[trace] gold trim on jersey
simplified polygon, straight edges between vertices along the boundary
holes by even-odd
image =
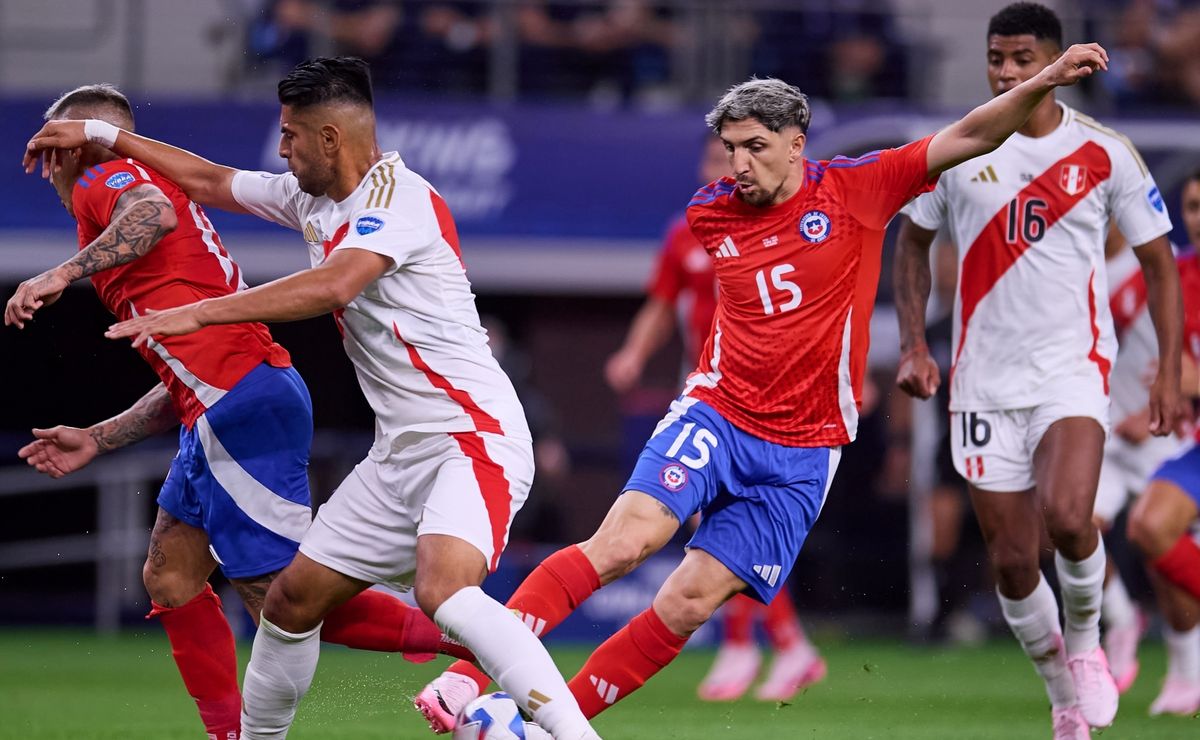
[[[396,184],[393,162],[388,161],[383,163],[371,172],[372,188],[369,193],[366,202],[366,208],[370,209],[377,208],[386,208],[390,207]]]
[[[1074,116],[1079,123],[1092,129],[1105,134],[1123,143],[1130,152],[1141,171],[1143,177],[1147,177],[1150,173],[1139,152],[1128,137],[1100,123],[1091,117],[1076,111]]]
[[[306,222],[303,232],[303,237],[306,242],[314,244],[319,244],[322,240],[320,239],[312,222]]]

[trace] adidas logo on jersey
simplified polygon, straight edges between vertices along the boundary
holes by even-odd
[[[303,237],[305,241],[311,244],[320,244],[322,240],[319,235],[312,221],[306,223],[303,232]]]
[[[594,675],[589,675],[589,679],[595,688],[599,697],[607,704],[614,704],[618,697],[619,691],[618,687]]]
[[[719,258],[737,257],[741,255],[731,237],[727,236],[725,238],[717,248],[714,257]]]
[[[992,166],[988,165],[985,169],[981,170],[976,176],[971,178],[969,182],[989,182],[994,183],[998,182],[998,178]]]
[[[778,581],[782,569],[780,565],[754,565],[752,568],[753,572],[763,579],[770,587],[774,587]]]

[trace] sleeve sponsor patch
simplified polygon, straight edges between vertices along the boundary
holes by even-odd
[[[1151,207],[1160,213],[1165,212],[1165,204],[1161,194],[1157,186],[1152,186],[1147,193],[1147,199]]]
[[[355,224],[355,229],[359,235],[367,235],[377,231],[384,226],[383,220],[372,216],[365,216],[358,219]]]
[[[120,189],[134,182],[135,178],[133,174],[128,172],[117,172],[107,178],[105,184],[108,188],[115,189]]]

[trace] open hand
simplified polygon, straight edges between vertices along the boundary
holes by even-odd
[[[143,315],[114,324],[105,332],[105,336],[111,339],[117,339],[125,337],[133,337],[133,347],[144,346],[147,341],[156,336],[174,336],[192,333],[204,327],[197,316],[196,303],[160,311],[150,309]]]
[[[22,165],[27,174],[33,173],[40,159],[41,161],[42,178],[49,178],[52,166],[52,156],[42,156],[45,154],[52,155],[55,150],[69,150],[82,147],[88,143],[84,130],[84,120],[56,120],[46,122],[40,130],[27,143]]]
[[[57,426],[50,429],[32,429],[35,441],[21,448],[17,455],[40,472],[48,475],[53,478],[60,478],[89,464],[99,452],[97,443],[85,429],[63,426]]]

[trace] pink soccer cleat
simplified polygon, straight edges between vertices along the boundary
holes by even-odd
[[[697,689],[698,698],[707,701],[730,701],[738,699],[747,691],[757,675],[761,660],[757,647],[753,645],[723,644],[718,650],[716,658],[710,670]]]
[[[448,733],[456,729],[458,716],[464,707],[480,695],[476,682],[459,674],[447,671],[443,673],[427,685],[414,699],[414,705],[422,714],[429,723],[431,730],[438,734]]]
[[[1064,708],[1056,708],[1052,709],[1053,729],[1053,740],[1091,740],[1090,728],[1078,706],[1077,705]]]
[[[1149,712],[1151,716],[1169,715],[1192,716],[1200,712],[1200,681],[1191,681],[1181,677],[1167,676],[1162,689],[1150,707]]]
[[[827,664],[810,643],[802,642],[776,655],[766,680],[758,688],[755,693],[756,699],[764,701],[787,701],[803,689],[824,679],[827,673]]]
[[[1106,630],[1104,637],[1104,651],[1108,658],[1110,669],[1119,692],[1123,694],[1130,688],[1138,676],[1140,666],[1137,656],[1137,648],[1147,625],[1147,620],[1141,609],[1137,609],[1134,621],[1131,625]]]
[[[1068,665],[1075,684],[1078,701],[1078,708],[1091,727],[1100,728],[1109,727],[1115,718],[1119,702],[1119,693],[1108,664],[1103,648],[1097,647],[1091,651],[1075,656],[1068,656]]]

